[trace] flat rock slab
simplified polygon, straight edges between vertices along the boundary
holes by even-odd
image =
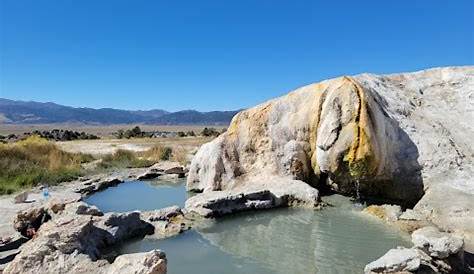
[[[265,209],[283,206],[295,206],[297,205],[311,207],[316,207],[319,201],[318,190],[301,181],[288,179],[277,177],[270,178],[263,178],[259,181],[253,181],[244,186],[229,190],[219,191],[210,191],[199,194],[188,199],[185,204],[185,211],[194,213],[206,217],[216,217],[241,211],[252,210]]]

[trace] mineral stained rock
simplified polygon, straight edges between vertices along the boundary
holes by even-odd
[[[474,167],[474,66],[438,68],[411,73],[387,75],[365,74],[341,77],[302,87],[283,96],[238,113],[233,119],[227,131],[209,143],[202,146],[192,160],[187,181],[188,190],[204,192],[193,197],[189,205],[206,204],[205,200],[224,195],[235,195],[252,186],[262,191],[278,188],[283,192],[296,180],[321,190],[329,188],[341,194],[379,199],[386,203],[414,207],[415,214],[427,219],[443,229],[463,232],[466,240],[466,248],[474,252],[474,184],[472,180]],[[289,185],[276,183],[276,177],[285,179]],[[224,191],[228,194],[206,194]],[[270,187],[273,182],[278,186]]]

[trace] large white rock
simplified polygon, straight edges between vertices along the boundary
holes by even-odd
[[[118,257],[115,260],[108,268],[104,273],[109,274],[166,274],[167,270],[167,262],[165,253],[159,250],[152,250],[152,251],[144,253],[125,254]]]
[[[406,271],[413,271],[418,270],[422,262],[422,254],[415,249],[399,247],[396,249],[391,249],[384,255],[380,258],[373,262],[372,262],[365,267],[365,273],[392,273]]]
[[[362,74],[351,77],[341,77],[302,87],[282,97],[274,99],[239,113],[234,117],[226,133],[200,148],[191,163],[187,184],[189,190],[208,192],[213,191],[231,191],[251,182],[258,182],[257,177],[281,177],[299,180],[316,187],[325,186],[344,194],[383,199],[388,202],[412,206],[416,212],[446,230],[454,230],[464,234],[467,249],[474,251],[474,185],[473,179],[474,166],[474,66],[438,68],[411,73],[387,75]]]
[[[436,228],[431,226],[418,229],[412,233],[412,241],[415,247],[419,248],[423,250],[432,257],[444,259],[453,254],[456,254],[462,250],[463,246],[463,240],[461,236],[450,234],[452,233],[441,232]]]

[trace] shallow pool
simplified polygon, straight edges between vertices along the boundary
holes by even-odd
[[[86,198],[85,202],[98,207],[104,212],[122,212],[138,210],[150,210],[157,209],[169,206],[176,205],[183,207],[187,196],[184,184],[186,179],[178,179],[176,180],[162,180],[140,181],[135,181],[125,182],[118,185],[93,194]]]
[[[284,208],[257,212],[249,212],[226,217],[214,221],[204,227],[194,229],[172,238],[159,240],[149,237],[127,243],[120,248],[119,253],[129,253],[147,251],[157,248],[165,251],[168,259],[168,274],[192,273],[199,274],[242,273],[277,274],[338,273],[363,273],[363,267],[369,262],[381,256],[389,249],[401,245],[410,246],[409,237],[361,213],[361,207],[355,205],[346,197],[335,195],[324,199],[334,206],[321,210],[295,209]],[[160,207],[183,203],[186,196],[183,183],[164,186],[146,182],[141,184],[147,191],[135,184],[132,188],[126,183],[93,195],[88,199],[94,199],[95,204],[106,211],[126,211],[132,209],[151,209],[156,205]],[[107,198],[102,200],[94,195],[103,194]]]

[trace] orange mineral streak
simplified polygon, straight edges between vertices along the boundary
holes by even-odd
[[[355,137],[352,143],[348,153],[344,159],[348,162],[351,175],[357,179],[375,174],[377,169],[377,159],[373,148],[372,139],[374,134],[374,130],[368,112],[366,99],[364,90],[357,81],[350,77],[343,77],[350,82],[358,97],[359,101],[358,107],[354,119],[357,125],[355,129],[356,131]]]

